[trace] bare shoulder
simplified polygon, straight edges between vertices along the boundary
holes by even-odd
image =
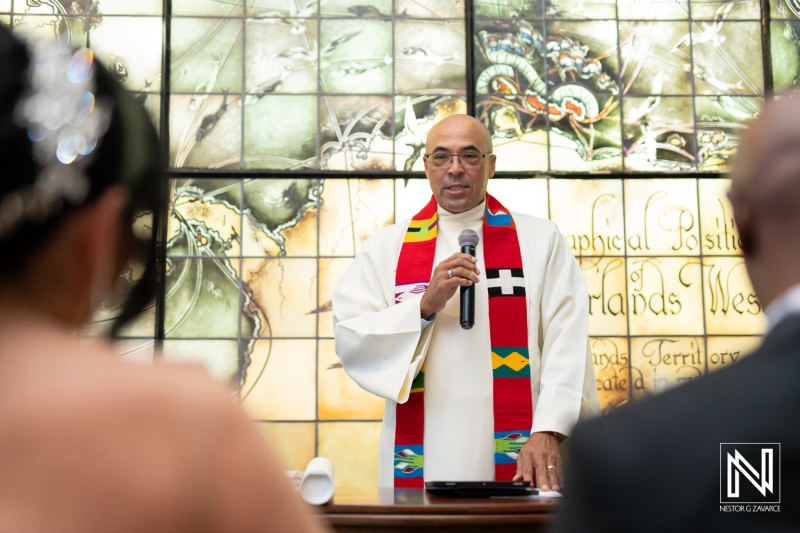
[[[120,360],[106,343],[91,343],[76,347],[62,344],[57,353],[47,353],[54,345],[46,338],[28,346],[30,356],[4,368],[11,368],[16,379],[0,381],[0,421],[8,438],[0,437],[0,444],[15,461],[0,460],[0,467],[10,474],[0,481],[0,493],[12,493],[27,503],[16,508],[31,507],[30,502],[63,501],[66,515],[50,512],[52,519],[81,525],[83,531],[95,531],[88,524],[102,514],[102,530],[239,531],[279,531],[269,526],[287,521],[286,531],[317,531],[315,520],[291,490],[272,451],[241,410],[230,389],[216,383],[199,367],[161,364],[143,365]],[[60,489],[59,476],[73,488],[67,493]],[[92,506],[83,504],[91,494]],[[136,510],[150,509],[145,515]]]

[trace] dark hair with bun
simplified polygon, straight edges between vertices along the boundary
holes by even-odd
[[[134,286],[112,328],[112,334],[117,334],[122,326],[142,311],[155,295],[156,281],[156,242],[160,217],[160,193],[162,170],[158,137],[142,106],[95,62],[94,75],[96,100],[105,102],[110,109],[110,121],[107,131],[100,139],[85,173],[91,185],[85,199],[76,206],[64,201],[59,209],[42,220],[24,220],[9,233],[0,237],[0,283],[12,283],[24,274],[26,267],[38,251],[48,243],[64,220],[83,205],[95,201],[109,186],[122,185],[129,191],[130,201],[120,232],[130,236],[134,213],[151,212],[153,220],[153,230],[149,238],[142,243],[139,260],[145,264],[144,275]],[[8,30],[0,25],[0,137],[0,164],[3,168],[0,180],[0,203],[6,195],[34,183],[41,169],[33,159],[33,142],[29,139],[26,126],[15,121],[15,109],[29,88],[30,53],[28,47]]]

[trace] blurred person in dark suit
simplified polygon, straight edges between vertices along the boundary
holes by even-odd
[[[0,252],[0,532],[250,531],[305,532],[323,530],[289,485],[270,450],[227,390],[196,368],[139,365],[119,359],[108,339],[78,344],[78,330],[89,320],[97,304],[109,296],[127,261],[136,259],[146,266],[114,328],[115,332],[152,300],[154,294],[155,236],[141,242],[131,229],[134,213],[150,211],[158,221],[160,168],[158,139],[141,106],[101,68],[96,68],[92,53],[86,49],[74,50],[59,41],[20,42],[0,25]]]
[[[564,532],[641,531],[800,531],[800,352],[800,149],[800,101],[785,97],[769,103],[742,137],[729,194],[748,273],[770,325],[761,347],[749,357],[708,376],[576,427],[570,448],[563,503],[555,530]],[[727,465],[730,446],[721,443],[780,443],[780,463],[774,456],[772,479],[755,459],[749,460],[751,481],[734,466]],[[738,476],[740,490],[753,492],[757,483],[765,501],[780,498],[779,506],[729,505],[727,476]]]

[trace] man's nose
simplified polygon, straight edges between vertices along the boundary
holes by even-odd
[[[448,172],[452,174],[458,174],[463,173],[464,170],[461,162],[459,154],[451,154],[449,163],[448,168]]]

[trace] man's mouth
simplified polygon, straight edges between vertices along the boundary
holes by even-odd
[[[469,188],[465,185],[451,185],[453,186],[446,187],[446,190],[454,191],[455,192],[463,190]]]

